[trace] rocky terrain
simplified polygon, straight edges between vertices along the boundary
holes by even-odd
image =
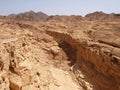
[[[49,16],[43,13],[36,13],[32,11],[29,12],[15,15],[5,16],[0,16],[0,90],[120,90],[120,14],[106,14],[102,12],[97,12],[89,14],[84,17],[80,16]]]

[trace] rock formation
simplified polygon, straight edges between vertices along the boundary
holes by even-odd
[[[118,14],[114,14],[114,18],[109,16],[110,19],[99,19],[94,20],[91,16],[87,15],[86,17],[76,16],[53,16],[48,18],[47,21],[39,21],[33,20],[32,23],[29,19],[28,21],[22,20],[18,20],[14,18],[10,19],[1,17],[0,22],[0,90],[120,90],[120,30],[120,19]],[[108,13],[104,15],[109,15]],[[94,16],[96,15],[98,14],[94,14]]]

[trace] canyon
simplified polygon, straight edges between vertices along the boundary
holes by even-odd
[[[0,90],[120,90],[120,14],[106,14],[102,12],[97,12],[86,15],[85,17],[72,15],[73,16],[58,16],[60,15],[53,16],[49,16],[41,12],[37,13],[32,11],[28,12],[15,15],[4,16],[0,16]]]

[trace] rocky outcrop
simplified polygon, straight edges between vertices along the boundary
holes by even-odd
[[[79,87],[72,79],[68,71],[65,70],[66,69],[65,64],[61,64],[62,60],[60,61],[56,61],[62,59],[63,59],[63,54],[59,53],[61,52],[65,54],[59,47],[58,46],[57,42],[52,39],[53,38],[44,33],[46,32],[41,32],[41,36],[38,37],[36,33],[37,32],[32,32],[30,31],[30,27],[25,27],[24,24],[19,25],[15,23],[13,23],[1,22],[1,26],[0,35],[1,35],[0,40],[0,65],[0,89],[3,90],[49,90],[77,90],[81,89],[82,90],[82,87]],[[64,70],[59,68],[57,67],[61,67],[64,66]],[[14,24],[14,28],[10,26]],[[36,28],[32,28],[32,30],[36,30]],[[66,57],[64,54],[64,60]],[[23,27],[20,26],[23,25]],[[53,56],[56,55],[56,57]]]
[[[47,33],[54,37],[57,42],[61,45],[62,42],[63,46],[64,46],[66,42],[69,46],[68,45],[69,51],[70,49],[72,53],[70,56],[68,53],[68,57],[72,59],[71,62],[73,66],[73,70],[75,75],[78,80],[80,85],[86,90],[119,90],[119,58],[120,58],[119,56],[120,52],[119,54],[120,49],[111,45],[105,44],[107,43],[102,44],[98,42],[88,41],[90,40],[86,39],[81,40],[80,37],[77,40],[74,36],[67,34],[69,33],[54,31],[47,31]],[[66,47],[62,47],[60,48],[66,49]],[[73,48],[69,48],[70,45]],[[74,58],[70,57],[73,56],[74,56]],[[117,53],[114,53],[115,52]],[[73,60],[75,61],[72,61]],[[73,62],[75,63],[72,63]]]

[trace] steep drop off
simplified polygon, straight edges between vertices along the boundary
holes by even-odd
[[[80,37],[77,39],[76,40],[75,36],[69,34],[69,33],[54,31],[48,31],[46,32],[55,38],[55,39],[60,45],[61,46],[61,42],[63,47],[60,48],[62,48],[66,50],[66,42],[69,49],[67,52],[65,51],[68,56],[70,59],[73,66],[73,71],[75,75],[79,82],[80,86],[81,86],[86,90],[119,90],[119,64],[120,66],[119,59],[119,53],[120,49],[108,44],[104,43],[95,42],[91,40],[87,39],[83,39],[83,41]],[[71,51],[72,53],[71,55],[69,54]]]

